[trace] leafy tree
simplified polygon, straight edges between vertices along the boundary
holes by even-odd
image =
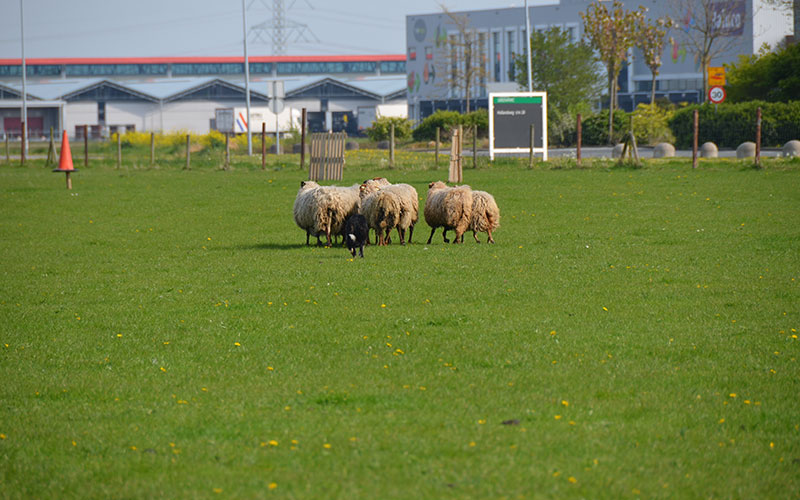
[[[800,99],[800,44],[795,43],[784,47],[774,52],[763,51],[757,55],[749,56],[740,55],[738,62],[726,65],[727,91],[729,102],[741,102],[759,99],[772,102],[779,102]]]
[[[653,25],[642,16],[640,25],[638,29],[638,46],[642,50],[645,62],[651,71],[652,75],[651,88],[651,105],[655,104],[656,80],[662,64],[662,57],[667,29],[672,25],[672,21],[666,17],[657,19]]]
[[[589,111],[592,102],[599,96],[603,78],[597,72],[597,61],[590,46],[584,42],[573,43],[568,32],[556,27],[543,32],[535,32],[531,33],[532,88],[548,92],[548,108],[561,112],[574,111]],[[527,89],[527,62],[525,54],[515,57],[517,82],[521,89]]]
[[[627,61],[629,51],[636,43],[637,29],[643,19],[646,9],[640,5],[639,10],[628,11],[619,0],[614,0],[610,10],[606,7],[606,3],[596,0],[587,7],[586,13],[580,13],[584,23],[585,35],[592,47],[598,51],[599,59],[607,68],[610,101],[609,110],[608,133],[609,141],[613,140],[614,121],[613,117],[617,102],[617,80],[623,64]]]

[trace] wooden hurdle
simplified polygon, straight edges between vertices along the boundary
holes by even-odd
[[[310,167],[309,168],[309,180],[342,180],[343,174],[346,132],[339,132],[337,133],[315,133],[311,135]]]

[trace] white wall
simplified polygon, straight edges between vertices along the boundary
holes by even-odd
[[[753,53],[757,53],[765,42],[772,48],[789,36],[794,34],[793,17],[791,10],[787,10],[769,5],[763,0],[753,0],[754,13],[753,16],[753,45],[752,49]]]
[[[75,136],[75,125],[97,125],[98,113],[98,107],[96,102],[78,101],[80,102],[69,102],[65,104],[64,120],[65,124],[65,128],[70,136]]]
[[[156,131],[160,129],[159,116],[159,106],[157,103],[145,102],[107,102],[106,107],[106,124],[110,126],[117,125],[134,125],[136,131]]]

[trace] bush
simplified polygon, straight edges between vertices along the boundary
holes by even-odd
[[[607,109],[602,111],[588,116],[583,119],[582,128],[582,144],[588,146],[609,145],[608,134],[608,129],[609,113]],[[614,137],[612,143],[617,143],[621,140],[623,135],[629,131],[630,121],[629,115],[624,110],[615,110],[614,117]]]
[[[641,145],[654,145],[663,142],[674,143],[675,138],[670,129],[668,123],[674,112],[670,107],[661,106],[657,103],[652,105],[648,104],[639,104],[633,114],[633,126],[637,142]]]
[[[435,140],[436,130],[437,127],[441,129],[439,137],[443,140],[449,140],[451,129],[460,125],[468,128],[477,125],[479,137],[488,135],[488,110],[484,109],[479,109],[464,115],[454,111],[439,110],[425,118],[417,127],[413,132],[413,138],[417,141],[426,141]]]
[[[435,140],[436,132],[437,127],[441,129],[442,138],[449,137],[449,132],[451,128],[458,126],[461,122],[461,114],[455,111],[448,111],[440,110],[428,116],[416,127],[412,134],[415,141],[426,141]]]
[[[479,109],[461,116],[462,126],[469,127],[477,126],[479,136],[484,136],[488,135],[489,122],[488,109]]]
[[[247,134],[245,133],[235,135],[230,141],[231,149],[234,149],[238,151],[247,151]],[[261,133],[256,134],[251,132],[251,140],[253,152],[260,154],[261,148]],[[269,149],[275,142],[273,137],[267,135],[265,138],[266,148]],[[223,137],[223,146],[224,144],[224,135]]]
[[[364,131],[371,140],[376,141],[389,140],[390,134],[391,124],[395,125],[395,139],[408,139],[411,135],[412,124],[408,119],[399,117],[380,117],[373,121],[372,125]]]
[[[722,104],[717,107],[707,104],[688,106],[676,112],[668,122],[670,128],[676,139],[676,148],[691,148],[693,137],[693,111],[699,109],[699,143],[714,142],[719,148],[735,148],[745,141],[756,141],[756,115],[758,106],[762,108],[762,145],[769,147],[778,147],[791,140],[800,138],[800,101],[793,101],[786,103],[768,103],[761,100],[734,104]]]

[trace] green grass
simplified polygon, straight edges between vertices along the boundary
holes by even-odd
[[[800,171],[796,162],[775,162],[758,171],[733,161],[706,162],[693,172],[686,161],[651,162],[639,170],[597,161],[591,168],[525,168],[527,160],[496,162],[495,167],[464,171],[465,183],[494,193],[503,214],[496,245],[476,244],[468,233],[463,246],[442,244],[441,232],[426,246],[429,229],[421,219],[411,246],[366,247],[364,259],[351,259],[345,249],[304,247],[305,235],[292,221],[292,205],[302,173],[288,156],[260,171],[260,157],[231,171],[89,167],[73,175],[74,190],[65,191],[63,176],[41,167],[0,166],[0,437],[0,481],[5,498],[636,498],[795,498],[800,488],[800,343]],[[384,170],[376,153],[364,152],[349,158],[344,185],[375,175],[415,185],[423,199],[428,181],[446,178],[446,170],[427,171],[431,155],[407,155],[403,169]]]

